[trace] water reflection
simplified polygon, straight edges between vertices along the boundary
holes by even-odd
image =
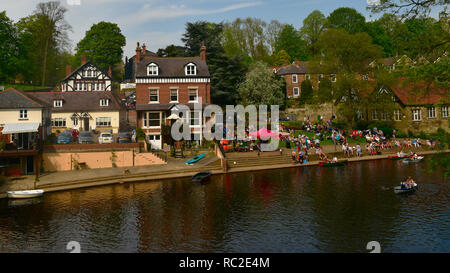
[[[23,204],[5,200],[0,201],[0,252],[66,252],[65,245],[72,240],[81,242],[82,252],[366,252],[365,245],[370,241],[380,241],[383,252],[446,252],[450,251],[448,226],[449,220],[448,194],[449,184],[438,172],[426,173],[427,163],[403,165],[399,161],[379,160],[377,161],[353,163],[338,168],[302,167],[290,169],[231,174],[212,177],[211,182],[205,185],[193,183],[186,179],[167,181],[127,184],[47,194],[39,201],[28,200]],[[391,188],[408,175],[414,176],[419,184],[419,192],[409,196],[396,196]]]

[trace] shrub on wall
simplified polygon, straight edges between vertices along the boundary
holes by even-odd
[[[138,140],[143,140],[145,139],[145,135],[144,131],[140,128],[137,128],[136,132],[136,136]]]

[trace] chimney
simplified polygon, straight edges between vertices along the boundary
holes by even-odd
[[[136,55],[136,62],[139,62],[141,58],[141,48],[139,42],[137,42]]]
[[[110,65],[108,71],[108,75],[111,79],[112,77],[112,70]]]
[[[145,42],[142,47],[142,52],[144,55],[146,51],[146,47]]]
[[[200,51],[200,56],[202,60],[206,62],[206,47],[204,42],[203,40]]]
[[[66,65],[66,77],[70,75],[72,73],[72,69],[71,65]]]
[[[81,57],[81,65],[84,65],[86,62],[86,56],[84,52]]]

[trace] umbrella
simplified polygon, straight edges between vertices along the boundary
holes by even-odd
[[[271,138],[277,138],[278,136],[278,134],[272,132],[266,128],[261,128],[260,130],[253,132],[249,133],[249,136],[257,138],[266,138],[264,139]]]
[[[174,114],[172,114],[168,117],[167,118],[167,119],[172,120],[176,120],[181,119],[178,115]]]

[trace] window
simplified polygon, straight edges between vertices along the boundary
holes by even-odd
[[[363,113],[358,109],[359,110],[356,110],[357,119],[362,120],[364,119]]]
[[[56,118],[52,119],[52,127],[66,127],[66,119],[64,118]]]
[[[28,115],[27,110],[19,110],[19,119],[28,119]]]
[[[190,125],[195,126],[201,125],[200,124],[200,112],[198,111],[193,111],[190,113],[191,119]]]
[[[449,117],[449,113],[448,106],[442,106],[441,109],[442,118],[447,118]]]
[[[90,77],[92,76],[92,71],[90,70],[87,71],[87,76]]]
[[[73,126],[76,127],[78,126],[78,118],[74,118],[76,119],[73,119]]]
[[[188,75],[196,75],[196,68],[195,64],[191,63],[187,65],[186,64],[185,70],[185,74]]]
[[[198,100],[198,90],[196,89],[189,89],[189,102],[197,102]]]
[[[160,127],[160,113],[156,113],[147,112],[143,113],[143,126],[144,128],[153,127]]]
[[[299,95],[299,88],[298,87],[294,87],[293,90],[293,95],[294,97],[298,97]]]
[[[386,112],[382,111],[381,114],[381,118],[382,120],[386,120],[387,119],[387,115]]]
[[[108,106],[109,104],[109,99],[101,99],[100,102],[100,106]]]
[[[96,126],[112,127],[111,126],[111,117],[100,117],[96,118]]]
[[[292,76],[292,83],[297,83],[298,81],[297,76],[298,75],[294,74]]]
[[[397,121],[401,121],[401,113],[399,109],[395,109],[397,110],[394,110],[394,120]]]
[[[159,90],[157,89],[150,89],[150,103],[158,103],[159,101]]]
[[[170,89],[170,101],[173,102],[178,102],[178,89]]]
[[[372,113],[372,120],[377,120],[378,119],[377,115],[377,111],[375,110],[373,110]]]
[[[336,74],[332,74],[330,75],[331,79],[331,82],[336,82]]]
[[[430,107],[428,109],[428,118],[436,118],[436,111],[434,106]]]
[[[148,71],[148,75],[158,75],[159,71],[158,70],[158,66],[154,63],[152,63],[148,65],[147,70]]]
[[[421,121],[421,110],[419,109],[414,109],[416,110],[412,110],[412,120],[415,121]]]
[[[54,103],[54,107],[62,107],[63,101],[61,100],[55,100]]]

